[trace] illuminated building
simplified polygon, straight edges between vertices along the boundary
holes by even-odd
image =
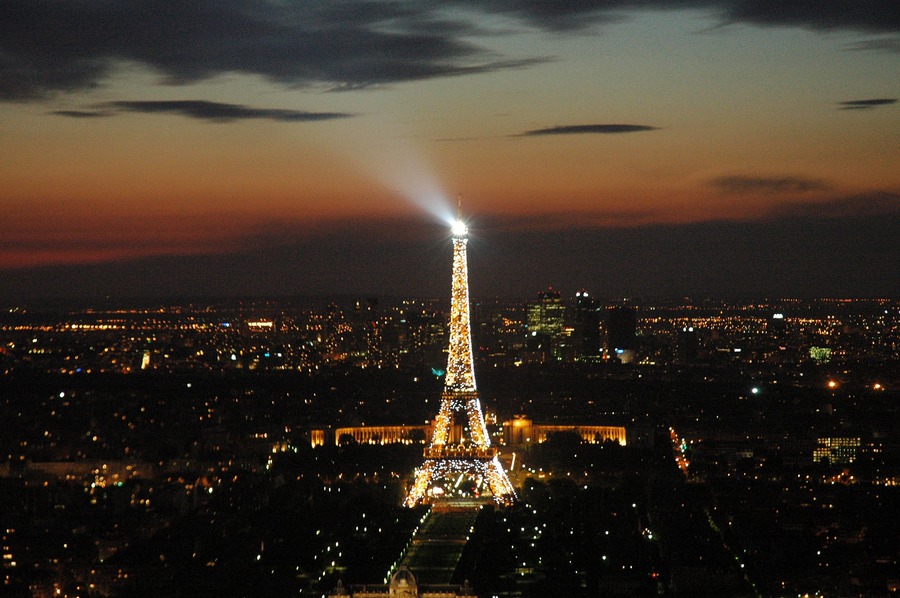
[[[342,444],[342,439],[351,438],[358,444],[390,444],[399,443],[410,444],[421,438],[423,442],[433,431],[433,426],[429,425],[414,426],[404,425],[396,425],[392,426],[362,426],[337,428],[334,432],[334,445]]]
[[[825,347],[816,347],[814,346],[809,348],[809,355],[812,360],[818,363],[827,363],[831,361],[832,349]]]
[[[840,465],[852,463],[856,461],[861,444],[861,439],[858,437],[820,437],[817,442],[818,446],[813,450],[813,461],[817,463],[828,457],[830,465]]]
[[[462,220],[457,220],[452,229],[454,253],[453,264],[448,362],[440,409],[435,421],[431,442],[424,451],[425,462],[416,472],[414,482],[405,501],[406,506],[411,507],[459,490],[461,480],[467,477],[474,483],[474,492],[480,493],[481,489],[486,489],[498,504],[511,504],[515,499],[515,492],[498,458],[498,450],[491,446],[475,382],[470,321],[466,249],[467,241],[467,229]],[[453,444],[452,431],[456,414],[464,414],[463,436],[459,443]],[[456,481],[444,487],[444,483],[452,474]]]
[[[504,439],[507,445],[516,447],[544,443],[553,433],[568,432],[578,434],[584,443],[600,443],[608,441],[615,442],[622,446],[626,446],[626,429],[621,426],[589,425],[578,424],[568,425],[552,425],[534,424],[533,420],[522,415],[516,415],[513,419],[503,423],[503,431]]]
[[[561,333],[564,323],[565,307],[562,303],[560,293],[551,289],[545,292],[538,293],[538,300],[530,304],[527,309],[527,327],[530,332],[536,332],[540,334],[545,334],[551,338]]]
[[[329,594],[330,598],[344,597],[351,598],[477,598],[467,581],[461,586],[449,585],[430,586],[429,584],[421,584],[409,568],[402,566],[390,576],[389,583],[384,585],[370,584],[359,586],[344,586],[340,581],[336,588]]]
[[[549,289],[548,291],[538,293],[538,300],[528,304],[526,308],[526,348],[528,352],[528,361],[539,362],[545,362],[551,359],[560,360],[562,356],[560,348],[560,343],[564,327],[565,313],[565,307],[562,303],[560,293]]]

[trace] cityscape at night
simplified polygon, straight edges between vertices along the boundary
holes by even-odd
[[[900,597],[900,11],[895,0],[688,0],[443,0],[0,0],[0,595],[21,598],[218,597],[412,598],[775,597]]]
[[[898,588],[900,481],[899,301],[891,300],[680,301],[654,303],[544,290],[527,301],[471,301],[473,353],[487,429],[518,496],[514,506],[457,511],[466,539],[441,583],[470,584],[474,595],[889,595]],[[2,388],[3,586],[10,595],[327,595],[338,588],[376,587],[403,560],[423,517],[435,507],[402,507],[434,428],[447,366],[449,300],[381,300],[371,297],[344,303],[276,300],[164,303],[44,309],[23,305],[5,309],[0,319]]]

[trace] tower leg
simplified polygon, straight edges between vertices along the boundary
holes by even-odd
[[[443,400],[440,410],[435,420],[435,424],[432,438],[431,445],[443,445],[448,443],[450,438],[450,431],[452,420],[452,410],[447,400]]]
[[[490,446],[490,442],[480,404],[480,400],[475,396],[467,401],[466,411],[468,412],[468,416],[469,430],[472,437],[472,441],[475,446],[486,447]]]
[[[413,485],[408,494],[404,502],[404,506],[409,507],[413,507],[424,502],[426,495],[428,489],[431,485],[433,477],[433,462],[426,460],[422,467],[416,471],[415,479]]]
[[[496,502],[508,505],[513,503],[516,499],[515,491],[507,475],[500,464],[499,459],[495,456],[488,465],[487,472],[487,477],[488,485],[494,497]]]

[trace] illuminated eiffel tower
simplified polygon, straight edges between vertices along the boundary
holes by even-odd
[[[477,488],[486,488],[498,504],[509,505],[516,499],[514,490],[498,458],[498,449],[491,446],[485,423],[475,382],[470,325],[466,248],[468,231],[458,211],[458,217],[452,228],[454,250],[448,363],[440,409],[436,418],[431,443],[424,450],[424,464],[416,470],[415,479],[404,504],[410,507],[427,502],[436,497],[452,495],[446,488],[453,488],[467,477],[475,483]],[[457,413],[465,413],[463,439],[457,444],[451,444],[451,430]],[[447,487],[440,485],[447,482]]]

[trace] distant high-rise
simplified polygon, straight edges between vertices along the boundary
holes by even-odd
[[[565,307],[562,303],[560,292],[550,289],[545,292],[539,292],[537,301],[532,302],[527,306],[526,323],[529,331],[547,335],[551,338],[559,334],[562,330],[565,318]]]
[[[537,300],[529,303],[526,307],[526,348],[532,356],[531,361],[546,361],[551,358],[558,360],[562,358],[560,345],[565,323],[565,306],[561,300],[560,292],[548,289],[548,291],[538,293]]]
[[[682,363],[693,363],[697,361],[699,354],[699,340],[697,331],[691,324],[683,327],[678,336],[678,344],[677,348],[678,354],[678,361]]]
[[[618,306],[607,309],[606,326],[606,341],[607,351],[613,355],[617,352],[632,351],[636,348],[636,309],[626,306]]]
[[[370,357],[378,350],[378,300],[374,297],[355,300],[351,317],[354,351],[358,355]]]
[[[576,358],[584,360],[597,359],[602,353],[602,347],[600,330],[601,314],[602,307],[600,301],[582,290],[576,293],[575,300],[574,323],[574,346]]]

